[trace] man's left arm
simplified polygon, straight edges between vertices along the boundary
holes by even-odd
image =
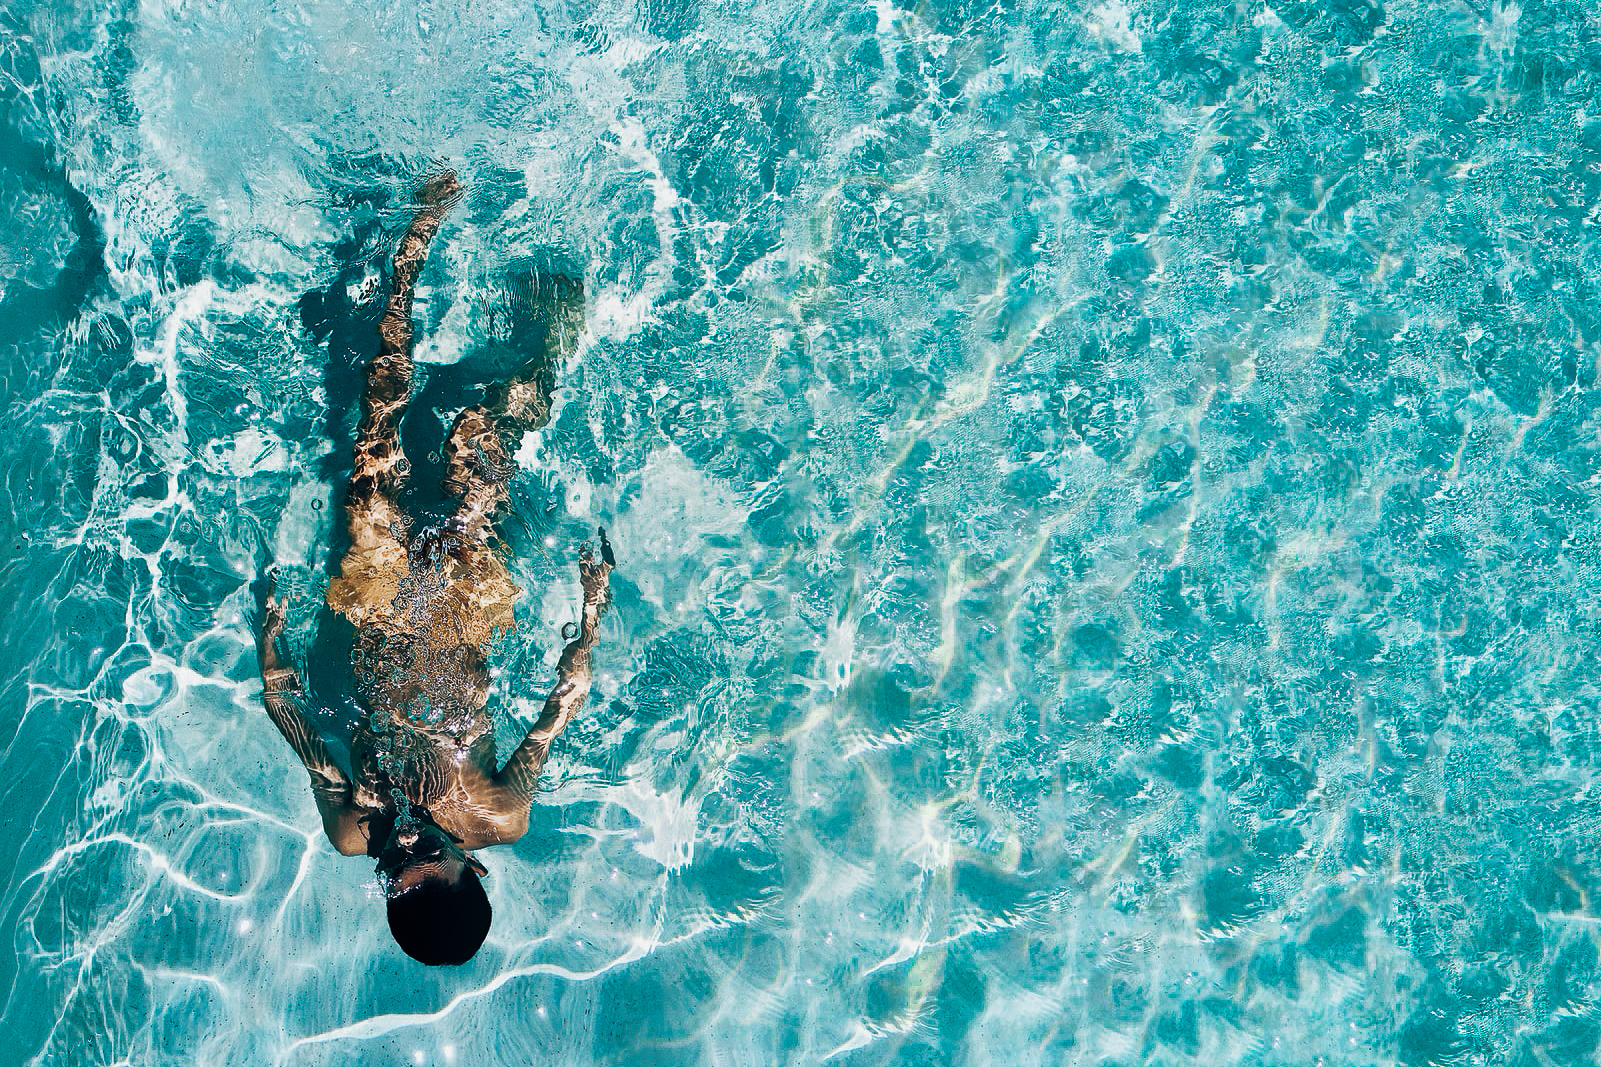
[[[497,818],[514,824],[505,840],[517,840],[525,831],[537,781],[553,745],[586,703],[593,684],[592,651],[598,639],[600,619],[610,601],[610,575],[616,563],[603,529],[599,531],[600,559],[596,560],[586,544],[579,565],[583,599],[577,635],[565,646],[558,665],[558,683],[547,699],[538,719],[504,766],[491,780],[491,810]]]

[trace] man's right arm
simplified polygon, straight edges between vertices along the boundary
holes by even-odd
[[[327,835],[338,851],[348,856],[366,853],[366,841],[360,825],[361,811],[353,804],[351,783],[332,756],[323,740],[301,711],[295,698],[303,693],[295,670],[283,661],[277,646],[285,625],[286,601],[269,596],[266,603],[266,617],[258,642],[258,658],[264,686],[263,700],[269,716],[309,772],[312,790]]]

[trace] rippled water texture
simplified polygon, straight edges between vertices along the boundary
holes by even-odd
[[[1601,20],[1583,3],[1404,2],[812,3],[181,3],[21,3],[0,11],[0,512],[5,748],[0,1063],[111,1064],[1592,1064],[1601,1032],[1597,513]],[[276,562],[296,596],[290,644],[306,657],[348,454],[368,298],[404,221],[407,190],[439,158],[472,186],[422,280],[420,362],[444,365],[483,346],[516,270],[546,265],[584,277],[589,328],[546,431],[523,442],[510,534],[528,599],[497,661],[504,736],[527,726],[577,602],[576,544],[603,522],[620,559],[593,708],[557,747],[527,839],[486,853],[496,927],[467,968],[423,970],[391,944],[369,862],[338,857],[322,838],[304,774],[260,708],[249,583]]]

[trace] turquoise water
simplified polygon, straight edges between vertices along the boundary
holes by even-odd
[[[1269,1064],[1593,1064],[1601,1037],[1597,472],[1601,338],[1601,20],[1583,3],[923,3],[278,4],[255,0],[16,3],[0,12],[0,567],[0,710],[6,723],[1,1062],[40,1064]],[[336,856],[322,837],[304,775],[260,708],[249,583],[274,562],[297,597],[290,643],[306,656],[347,452],[364,303],[404,223],[406,190],[438,158],[472,185],[423,278],[421,362],[449,364],[484,342],[516,265],[550,263],[585,278],[590,325],[546,431],[523,442],[511,537],[529,599],[498,660],[505,737],[530,720],[577,602],[575,544],[603,522],[620,559],[592,710],[558,745],[526,840],[485,853],[496,927],[468,967],[426,971],[390,943],[370,863]]]

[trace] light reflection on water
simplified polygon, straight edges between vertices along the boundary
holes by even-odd
[[[0,856],[5,919],[14,933],[0,1061],[47,1063],[1585,1063],[1596,1058],[1595,648],[1595,217],[1601,189],[1593,22],[1578,5],[839,5],[271,5],[20,5],[0,15],[0,346],[3,578],[12,614],[0,651],[13,850]],[[524,443],[511,538],[530,601],[499,658],[503,742],[541,699],[577,592],[573,548],[603,521],[620,557],[592,709],[558,746],[526,840],[485,854],[497,924],[467,968],[426,972],[390,944],[371,870],[327,847],[301,772],[259,707],[248,583],[275,561],[299,600],[291,643],[306,655],[348,441],[363,293],[391,250],[409,181],[437,157],[457,164],[474,193],[444,234],[418,302],[424,364],[472,351],[508,266],[533,258],[585,276],[591,329],[546,432]],[[346,316],[315,337],[302,310],[311,291]]]

